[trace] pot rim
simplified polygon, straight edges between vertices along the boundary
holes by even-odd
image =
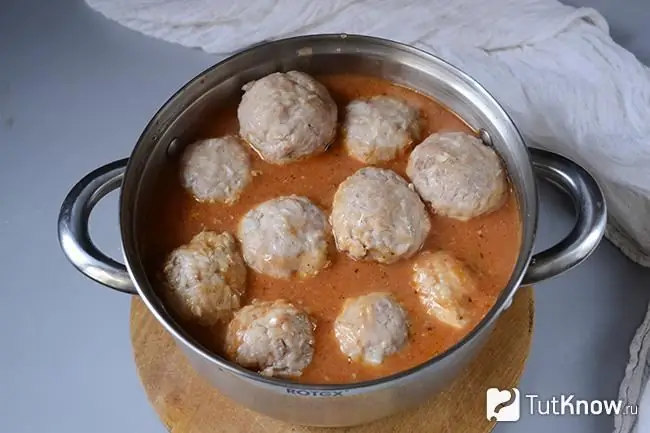
[[[523,278],[531,260],[537,228],[538,208],[536,181],[532,183],[533,190],[526,192],[526,203],[519,203],[522,220],[522,232],[519,253],[509,280],[491,308],[474,328],[452,346],[423,363],[409,369],[375,379],[346,384],[318,384],[300,383],[280,378],[268,377],[242,367],[210,351],[197,341],[166,312],[158,302],[152,302],[148,294],[141,288],[142,283],[148,284],[146,274],[142,268],[136,249],[128,246],[136,242],[128,215],[124,191],[128,188],[138,186],[139,174],[133,168],[133,158],[129,157],[119,198],[120,227],[125,265],[141,299],[156,319],[175,340],[214,365],[233,374],[242,376],[267,386],[309,391],[342,391],[369,392],[422,371],[451,356],[473,340],[494,322],[509,305]],[[326,40],[344,40],[348,43],[372,42],[390,49],[419,57],[433,67],[441,68],[459,77],[484,99],[491,103],[501,118],[513,131],[516,138],[526,155],[526,171],[533,171],[530,153],[518,128],[499,102],[476,80],[455,66],[439,57],[407,44],[383,38],[359,34],[327,33],[292,37],[261,43],[229,56],[196,75],[172,95],[157,111],[144,129],[132,151],[132,157],[148,135],[158,129],[158,120],[164,112],[170,109],[190,86],[194,85],[216,68],[222,68],[239,58],[254,52],[297,42],[316,43]],[[521,210],[522,205],[527,209],[525,215]]]

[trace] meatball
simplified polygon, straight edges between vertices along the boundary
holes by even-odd
[[[276,278],[288,279],[295,273],[300,277],[309,277],[317,274],[330,263],[328,251],[331,237],[331,231],[326,215],[307,198],[291,195],[269,200],[258,205],[245,214],[239,224],[238,236],[242,244],[243,258],[250,267],[259,273]]]
[[[285,164],[324,152],[335,137],[337,125],[337,106],[324,86],[309,75],[295,70],[285,73],[277,72],[245,85],[243,89],[245,91],[238,109],[238,115],[241,137],[249,143],[265,161],[274,164]]]
[[[381,364],[386,357],[399,351],[408,342],[408,324],[406,312],[400,304],[388,293],[375,292],[355,298],[346,300],[342,313],[335,319],[334,330],[341,351],[352,360],[375,365]]]
[[[463,262],[450,253],[444,251],[432,252],[427,251],[422,253],[417,257],[413,266],[413,283],[421,302],[429,314],[449,325],[460,329],[466,326],[471,318],[471,308],[472,298],[477,292],[477,282],[472,270]]]
[[[256,301],[238,311],[228,326],[226,337],[226,352],[233,361],[244,367],[258,370],[262,374],[268,376],[300,376],[303,370],[311,363],[314,352],[314,331],[315,327],[308,314],[284,300],[270,301]]]
[[[478,138],[462,132],[434,133],[412,150],[407,167],[407,175],[424,201],[429,203],[432,209],[438,214],[464,221],[496,210],[503,205],[506,197],[507,181],[500,159],[494,150],[487,146]]]
[[[330,219],[336,244],[339,250],[345,252],[354,260],[370,260],[385,264],[389,264],[411,256],[420,250],[430,230],[431,224],[426,208],[416,192],[412,190],[404,179],[391,170],[372,167],[366,167],[359,170],[341,183],[335,193]]]
[[[242,192],[252,179],[249,155],[241,145],[238,139],[232,136],[200,140],[189,145],[182,154],[180,167],[182,184],[198,201],[219,202],[227,204],[232,204],[236,202]]]
[[[398,99],[386,96],[378,96],[365,100],[355,100],[349,103],[346,109],[346,115],[344,125],[345,134],[344,145],[349,155],[361,162],[368,164],[375,164],[390,161],[405,153],[419,137],[420,133],[419,114],[417,110]]]
[[[184,318],[206,326],[212,325],[220,321],[228,321],[232,312],[240,307],[240,297],[245,291],[247,272],[245,264],[237,248],[235,239],[231,234],[226,232],[219,234],[209,231],[203,231],[193,237],[190,242],[176,249],[168,256],[163,269],[166,284],[164,296],[171,308]]]

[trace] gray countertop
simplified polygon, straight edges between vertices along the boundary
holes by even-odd
[[[56,236],[56,219],[60,203],[70,187],[88,171],[129,154],[141,130],[160,105],[182,84],[216,60],[208,54],[143,37],[107,20],[78,1],[39,2],[15,0],[0,4],[0,235],[0,269],[2,297],[0,311],[0,431],[15,433],[97,433],[118,431],[160,433],[166,431],[146,399],[135,372],[129,338],[129,297],[96,285],[74,270],[60,251]],[[650,271],[632,263],[605,241],[583,266],[536,287],[536,321],[532,351],[520,386],[521,392],[549,397],[568,393],[584,399],[616,399],[628,358],[628,345],[650,302]],[[650,7],[640,0],[616,6],[614,0],[588,0],[610,19],[613,35],[645,61],[650,61],[650,30],[643,27],[650,17]],[[612,431],[613,419],[605,416],[529,416],[524,412],[519,422],[498,424],[496,431],[596,433]],[[548,187],[543,187],[539,249],[552,244],[569,230],[572,222],[569,204]],[[116,193],[99,204],[91,220],[91,231],[98,244],[113,256],[120,258]]]

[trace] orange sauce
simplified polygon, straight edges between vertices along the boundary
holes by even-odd
[[[366,262],[356,262],[332,248],[332,265],[315,277],[307,279],[278,280],[249,271],[247,291],[242,301],[286,299],[305,309],[316,322],[314,359],[297,381],[305,383],[348,383],[386,376],[421,364],[459,341],[486,314],[509,279],[518,254],[520,238],[520,225],[517,202],[511,191],[505,205],[493,213],[464,222],[432,215],[432,228],[423,250],[446,249],[468,263],[479,276],[480,295],[473,299],[474,313],[472,323],[463,330],[457,330],[434,319],[426,314],[410,283],[413,258],[389,265]],[[339,184],[364,165],[347,156],[338,139],[326,153],[294,164],[276,166],[265,163],[253,152],[249,150],[256,175],[237,203],[231,206],[198,203],[180,186],[177,166],[171,164],[160,180],[143,226],[139,229],[145,266],[155,285],[161,286],[160,271],[166,255],[202,230],[227,231],[236,234],[237,221],[250,209],[261,202],[283,195],[295,194],[308,197],[329,215],[334,194]],[[410,322],[410,341],[400,352],[387,358],[382,365],[374,367],[351,362],[340,352],[333,331],[333,323],[346,298],[358,296],[374,291],[391,291],[407,310]],[[419,109],[423,120],[423,137],[438,131],[460,131],[474,133],[462,120],[429,97],[380,79],[351,75],[317,77],[327,87],[338,104],[341,116],[346,104],[354,98],[384,94],[401,98]],[[197,138],[237,134],[236,101],[223,107],[197,127]],[[200,328],[190,323],[183,323],[196,339],[216,353],[222,354],[223,326]],[[408,154],[397,160],[381,166],[393,170],[406,178],[405,170]]]

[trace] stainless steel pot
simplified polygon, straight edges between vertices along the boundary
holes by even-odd
[[[593,252],[602,238],[606,222],[606,208],[603,194],[594,179],[581,167],[559,155],[536,149],[528,149],[513,122],[491,95],[469,76],[440,59],[414,48],[391,41],[364,36],[340,34],[299,37],[262,44],[230,57],[197,76],[170,98],[146,127],[129,158],[113,162],[90,173],[72,188],[62,205],[58,225],[59,238],[64,253],[76,268],[90,278],[113,289],[139,296],[184,352],[195,369],[223,394],[257,412],[289,422],[317,426],[349,426],[368,422],[417,405],[437,392],[459,373],[482,347],[500,314],[510,305],[517,288],[551,278],[579,264]],[[416,368],[384,378],[350,385],[305,385],[259,376],[209,352],[176,323],[155,293],[142,265],[136,236],[143,197],[150,193],[156,175],[187,141],[193,126],[207,108],[240,93],[242,84],[270,73],[293,69],[314,73],[351,73],[382,77],[432,96],[456,112],[472,127],[483,132],[484,140],[498,151],[506,165],[518,199],[522,224],[521,250],[512,276],[493,307],[479,325],[455,346]],[[557,185],[573,199],[577,218],[574,228],[566,238],[546,251],[532,255],[537,226],[538,202],[535,172],[538,176]],[[105,194],[121,186],[119,222],[126,267],[106,256],[93,245],[88,232],[90,211]]]

